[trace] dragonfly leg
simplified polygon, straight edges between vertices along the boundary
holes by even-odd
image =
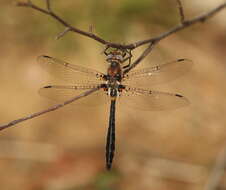
[[[131,64],[132,53],[130,52],[133,50],[126,50],[128,49],[125,50],[127,55],[129,56],[125,58],[124,59],[122,62],[123,63],[127,61],[128,59],[129,61],[129,63],[127,65],[123,66],[123,69],[128,68]]]
[[[106,51],[111,47],[107,45],[105,49],[104,48],[103,52],[107,57],[110,53]]]

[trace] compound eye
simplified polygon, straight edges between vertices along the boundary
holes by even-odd
[[[111,59],[113,57],[112,54],[108,54],[110,55],[107,55],[107,59]]]
[[[117,59],[121,61],[123,60],[123,56],[121,55],[117,55]]]
[[[113,56],[111,54],[107,56],[106,61],[109,62],[110,62]]]

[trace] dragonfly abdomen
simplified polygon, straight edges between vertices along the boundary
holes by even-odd
[[[113,161],[115,149],[115,105],[116,101],[114,100],[112,100],[111,103],[110,111],[109,126],[107,136],[106,153],[106,167],[109,171],[111,168],[111,166]]]

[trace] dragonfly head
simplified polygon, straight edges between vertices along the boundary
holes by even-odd
[[[115,62],[122,63],[126,54],[123,50],[118,49],[114,49],[116,50],[113,50],[108,53],[106,61],[110,63]]]

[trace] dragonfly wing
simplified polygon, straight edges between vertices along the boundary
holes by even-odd
[[[93,82],[97,83],[103,81],[104,74],[99,72],[92,69],[87,68],[80,66],[71,64],[60,60],[55,58],[44,55],[38,57],[38,63],[47,71],[52,75],[57,78],[59,77],[61,79],[72,84],[79,82],[81,83],[84,82]]]
[[[163,92],[148,90],[126,86],[124,90],[121,92],[121,96],[119,98],[119,102],[120,102],[126,105],[139,109],[147,111],[157,111],[173,109],[189,105],[189,103],[188,99],[178,94]]]
[[[152,67],[138,70],[134,70],[130,72],[124,76],[123,84],[125,84],[133,86],[137,85],[142,86],[148,86],[162,83],[167,82],[176,78],[184,74],[192,68],[193,63],[191,60],[187,59],[179,59],[165,64]]]
[[[39,94],[42,96],[58,102],[63,102],[81,94],[82,93],[88,90],[94,88],[96,88],[100,85],[83,85],[71,86],[53,85],[49,85],[51,86],[46,86],[42,88],[39,89]],[[88,96],[85,97],[80,99],[79,100],[72,103],[72,104],[88,106],[96,106],[101,105],[106,102],[107,102],[108,97],[104,90],[102,89],[98,89],[100,90],[96,91]]]

